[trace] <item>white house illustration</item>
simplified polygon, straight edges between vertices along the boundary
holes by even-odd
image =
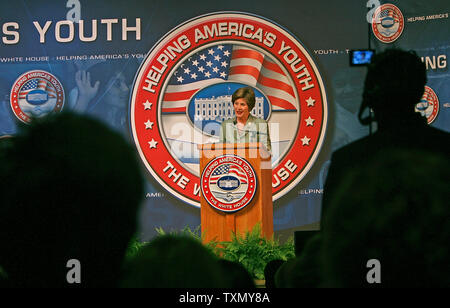
[[[230,180],[226,179],[228,180],[219,180],[218,186],[221,188],[235,188],[239,187],[239,183],[238,180]]]
[[[207,98],[197,98],[194,100],[195,106],[195,114],[194,121],[208,121],[213,120],[221,122],[224,120],[231,118],[235,116],[233,105],[231,101],[231,95],[223,95],[223,96]],[[264,97],[256,97],[255,106],[251,112],[252,115],[259,118],[264,118]]]

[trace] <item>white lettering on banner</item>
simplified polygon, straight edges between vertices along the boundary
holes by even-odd
[[[113,25],[118,23],[118,19],[102,19],[101,22],[102,24],[106,24],[107,34],[106,39],[107,37],[107,41],[112,41]]]
[[[49,61],[49,57],[47,56],[43,56],[39,57],[25,57],[25,61],[34,62],[44,61],[43,62]]]
[[[195,196],[199,195],[200,190],[200,186],[196,183],[195,182],[194,189],[194,194]]]
[[[140,18],[136,18],[136,24],[133,28],[132,26],[128,26],[127,21],[127,19],[122,19],[122,40],[125,41],[127,40],[127,33],[130,32],[136,32],[136,40],[141,40],[141,22]]]
[[[74,32],[74,24],[72,21],[64,20],[62,21],[58,21],[55,26],[55,37],[57,42],[66,43],[73,41],[75,35]],[[61,35],[61,29],[63,26],[67,26],[68,28],[69,33],[67,37],[65,38],[64,39]]]
[[[17,62],[24,62],[23,57],[0,57],[0,63]]]
[[[321,188],[315,189],[309,188],[311,189],[301,189],[298,193],[298,195],[302,195],[319,194],[323,194],[323,189]]]
[[[281,181],[286,181],[297,168],[298,166],[291,161],[292,160],[288,160],[283,167],[280,168],[273,176],[272,187],[274,188],[278,187],[281,183]]]
[[[407,22],[408,22],[425,21],[437,19],[440,19],[449,18],[449,13],[443,13],[439,14],[436,14],[424,16],[425,15],[419,16],[409,17],[407,18]]]
[[[75,31],[78,26],[78,37],[80,41],[87,42],[95,41],[99,37],[98,20],[94,19],[90,21],[91,27],[90,36],[86,36],[85,26],[88,22],[80,19],[77,27],[72,20],[67,20],[57,21],[55,24],[55,40],[60,43],[67,43],[72,42],[75,38]],[[121,37],[123,41],[128,41],[128,33],[135,33],[135,40],[141,40],[141,19],[136,17],[134,26],[130,26],[128,23],[128,19],[124,18],[121,23]],[[105,37],[108,42],[113,40],[114,25],[119,23],[119,19],[101,19],[100,24],[105,26],[99,28],[107,30],[106,31]],[[40,43],[45,43],[47,38],[47,33],[52,24],[52,21],[47,21],[42,25],[37,21],[32,22],[39,34],[40,39]],[[65,29],[65,37],[62,36],[62,29]]]
[[[425,16],[418,16],[416,17],[411,17],[407,19],[408,22],[423,21],[425,20]]]
[[[11,29],[18,30],[19,28],[19,24],[15,22],[6,22],[8,23],[3,24],[2,28],[3,34],[7,35],[3,36],[2,39],[3,43],[9,45],[18,43],[20,38],[19,32],[15,31]],[[6,36],[12,36],[12,38],[9,38]]]
[[[233,22],[222,22],[218,23],[214,23],[210,26],[206,25],[201,28],[195,28],[195,43],[197,43],[201,40],[207,40],[211,38],[219,37],[224,36],[232,36],[244,37],[249,39],[256,40],[270,48],[273,47],[276,40],[276,35],[270,32],[264,32],[262,28],[257,28],[253,25]]]
[[[142,89],[152,93],[156,92],[153,86],[157,86],[159,82],[162,75],[166,69],[168,65],[168,61],[170,60],[172,61],[177,58],[178,54],[180,54],[191,46],[191,42],[186,35],[182,35],[175,41],[174,41],[158,56],[157,61],[162,66],[152,66],[147,75],[144,82],[146,82]]]
[[[432,69],[432,70],[441,69],[445,69],[447,66],[446,56],[445,54],[443,55],[434,56],[428,57],[430,56],[421,57],[422,62],[424,62],[427,70]]]
[[[319,50],[314,50],[314,53],[317,54],[322,55],[335,54],[337,55],[341,53],[339,50],[335,49],[327,49],[329,50],[317,49]],[[346,50],[348,55],[349,50],[347,49]]]
[[[312,79],[308,70],[305,65],[306,64],[301,64],[301,59],[295,51],[283,41],[282,42],[280,49],[278,52],[279,55],[283,55],[284,52],[283,60],[289,65],[292,71],[297,74],[296,77],[299,81],[300,84],[303,84],[302,91],[305,91],[309,89],[314,88],[314,83],[310,83]]]
[[[167,160],[167,165],[163,170],[164,173],[167,173],[167,171],[171,170],[168,174],[168,178],[172,178],[174,183],[175,183],[180,187],[183,189],[186,189],[186,185],[188,184],[190,180],[180,172],[181,173],[177,173],[177,169],[175,168],[173,164],[168,161]]]
[[[40,36],[40,43],[45,43],[45,35],[50,26],[52,22],[51,21],[47,21],[44,26],[45,27],[41,27],[39,23],[36,21],[32,22],[38,31]]]
[[[443,14],[439,14],[429,15],[425,18],[428,20],[437,19],[448,18],[449,16],[448,12]]]
[[[93,55],[89,56],[89,59],[92,60],[103,60],[116,59],[121,59],[130,57],[125,54],[124,55],[118,54],[109,54],[107,55]]]
[[[80,20],[79,23],[79,36],[81,41],[86,42],[91,42],[96,40],[97,38],[97,20],[93,20],[92,22],[91,35],[90,37],[86,37],[84,32],[84,20]]]
[[[55,56],[53,59],[57,61],[66,61],[93,60],[111,60],[126,59],[131,58],[129,54],[101,54],[97,55],[78,55],[72,56],[74,55],[64,56],[66,55],[60,56]],[[48,61],[48,57],[41,57],[34,60],[35,61]],[[137,54],[132,54],[131,56],[134,58],[138,58],[141,56]],[[29,57],[25,60],[30,61]],[[1,57],[0,60],[1,62]]]
[[[162,198],[166,196],[165,193],[159,192],[149,192],[146,194],[146,198]]]

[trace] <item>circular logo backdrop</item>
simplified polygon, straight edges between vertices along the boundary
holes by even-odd
[[[63,87],[59,80],[53,75],[45,71],[35,70],[22,74],[15,82],[11,90],[10,97],[11,108],[16,117],[25,123],[29,123],[34,118],[40,118],[54,112],[60,112],[64,105],[64,100],[65,96]]]
[[[432,88],[428,86],[425,86],[425,90],[423,95],[420,101],[416,106],[415,108],[416,112],[420,112],[421,114],[427,118],[427,123],[430,124],[435,120],[439,112],[439,102],[438,98],[436,94]]]
[[[391,43],[398,39],[402,33],[404,28],[404,20],[402,12],[395,5],[391,4],[383,4],[376,9],[372,18],[372,29],[373,33],[377,39],[384,43]]]
[[[141,158],[151,175],[172,194],[189,204],[199,207],[201,189],[198,144],[219,142],[220,122],[235,116],[230,97],[238,87],[251,86],[256,92],[256,103],[253,115],[265,119],[269,124],[272,147],[272,192],[274,201],[286,194],[307,174],[317,157],[324,139],[327,119],[327,104],[324,86],[317,67],[301,42],[290,33],[270,20],[249,14],[237,12],[220,12],[197,17],[178,26],[161,39],[150,51],[139,69],[133,88],[130,113],[133,136]]]

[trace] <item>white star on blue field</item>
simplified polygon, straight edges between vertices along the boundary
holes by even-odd
[[[226,80],[229,72],[229,65],[231,58],[232,45],[217,45],[202,50],[191,56],[183,62],[170,79],[169,84],[176,85],[188,84],[192,82],[210,79],[211,78],[220,78]]]

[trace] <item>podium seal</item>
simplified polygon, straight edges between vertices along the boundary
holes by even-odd
[[[205,168],[201,178],[201,186],[204,197],[211,206],[218,210],[226,212],[234,212],[242,209],[248,205],[252,200],[255,194],[257,187],[257,178],[253,167],[244,159],[235,155],[223,155],[212,160]]]

